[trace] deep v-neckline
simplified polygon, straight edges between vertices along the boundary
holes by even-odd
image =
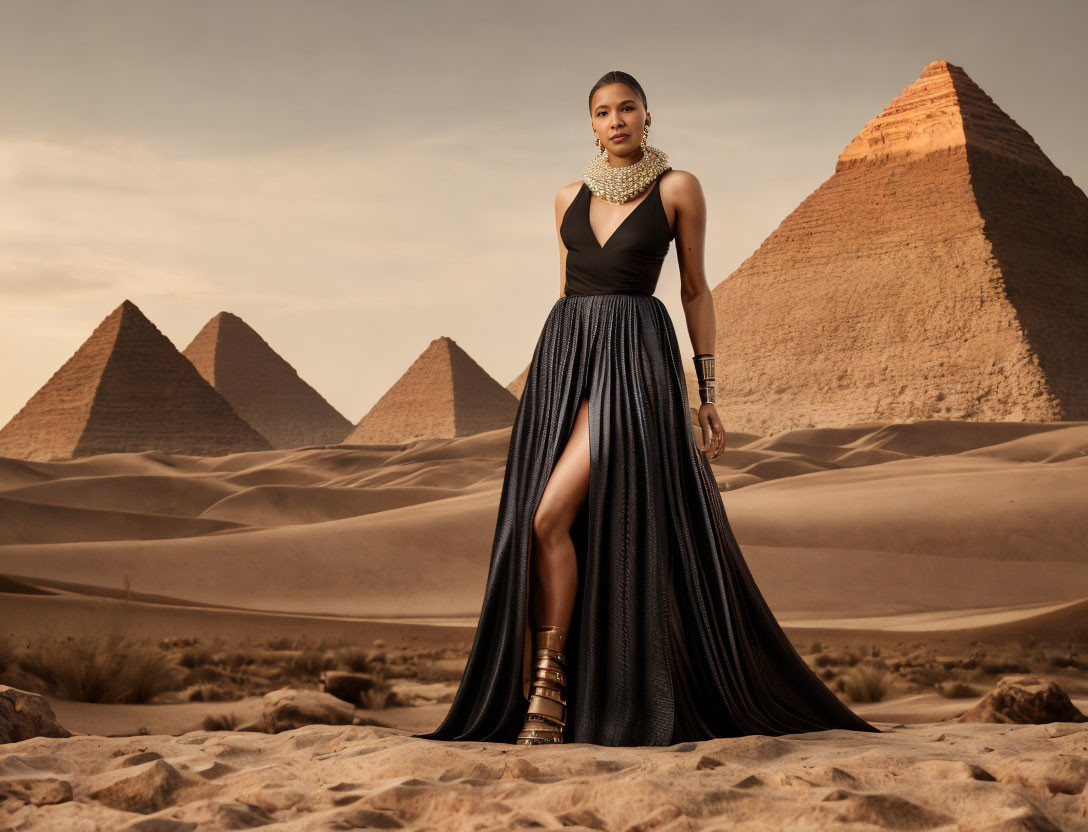
[[[582,183],[587,192],[585,220],[591,236],[597,245],[598,249],[603,251],[608,244],[639,209],[651,198],[652,194],[649,191],[644,198],[630,211],[608,237],[603,244],[599,241],[593,229],[590,219],[590,210],[593,194],[588,185],[584,183]],[[661,177],[658,177],[650,187],[651,192],[658,186]]]

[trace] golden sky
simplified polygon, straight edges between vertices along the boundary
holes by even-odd
[[[1086,184],[1088,4],[1081,2],[669,2],[389,2],[284,0],[0,0],[0,282],[1,426],[8,420],[124,298],[131,299],[181,350],[216,312],[229,310],[247,321],[348,419],[356,422],[436,336],[450,336],[504,386],[525,367],[560,285],[552,200],[560,186],[579,179],[594,150],[587,108],[588,89],[603,72],[619,68],[639,78],[649,98],[652,143],[701,179],[708,204],[707,272],[712,288],[734,270],[798,203],[832,174],[837,154],[933,59],[959,64],[1078,186]],[[672,314],[685,362],[692,354],[679,299],[675,254],[670,252],[657,292]]]

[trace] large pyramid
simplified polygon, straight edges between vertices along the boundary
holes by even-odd
[[[340,443],[353,428],[353,424],[335,409],[311,386],[254,330],[239,317],[224,310],[209,320],[183,352],[201,374],[232,406],[237,413],[264,436],[276,448],[284,449],[310,445]]]
[[[425,438],[450,438],[469,435],[512,425],[519,405],[518,399],[496,381],[450,338],[441,337],[433,340],[399,379],[360,421],[354,431],[344,440],[344,444],[398,444]]]
[[[67,360],[0,431],[0,455],[32,460],[57,460],[114,452],[136,452],[152,450],[211,456],[243,451],[270,450],[270,445],[208,384],[166,336],[127,299],[101,322],[71,358]]]
[[[790,428],[938,418],[1010,421],[1088,420],[1088,197],[1052,164],[1029,134],[1011,119],[958,66],[936,60],[852,140],[838,158],[834,174],[800,204],[740,267],[713,290],[717,323],[718,407],[728,428],[764,433]]]

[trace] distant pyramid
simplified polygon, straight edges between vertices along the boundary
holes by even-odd
[[[403,443],[422,438],[450,438],[469,435],[512,425],[519,405],[518,399],[491,377],[449,337],[433,339],[427,348],[363,418],[355,429],[343,442],[347,444],[376,444]]]
[[[739,268],[713,290],[717,329],[718,408],[727,427],[763,433],[798,427],[937,418],[1020,421],[1088,420],[1088,197],[1053,165],[1034,141],[955,65],[936,60],[844,149],[832,176],[798,206]]]
[[[516,378],[506,385],[506,389],[517,398],[520,399],[526,382],[531,362],[519,374]]]
[[[353,428],[353,424],[328,403],[317,391],[302,379],[291,365],[275,352],[261,336],[238,316],[224,310],[209,320],[183,352],[204,378],[231,404],[235,411],[266,438],[276,449],[295,448],[307,445],[340,443]]]
[[[103,453],[154,450],[205,456],[270,449],[268,442],[236,414],[229,404],[205,381],[186,358],[131,301],[125,300],[95,328],[92,334],[0,431],[0,455],[38,461],[82,457]]]

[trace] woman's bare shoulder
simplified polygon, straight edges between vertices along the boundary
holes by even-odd
[[[663,194],[673,195],[679,197],[701,192],[701,184],[697,177],[689,171],[676,169],[670,169],[661,175],[661,186]]]
[[[557,206],[561,204],[568,205],[572,202],[584,180],[579,179],[561,187],[557,193],[555,201]]]
[[[557,193],[555,199],[555,206],[557,217],[562,217],[575,198],[581,186],[583,180],[580,179],[562,186]]]

